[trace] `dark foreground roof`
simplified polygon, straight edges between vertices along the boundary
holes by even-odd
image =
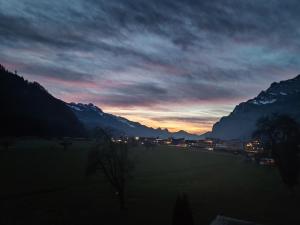
[[[210,225],[262,225],[260,224],[255,224],[257,223],[242,220],[228,217],[218,215],[211,223]]]

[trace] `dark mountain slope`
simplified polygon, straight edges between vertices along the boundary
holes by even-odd
[[[240,104],[236,107],[230,115],[223,117],[213,127],[211,136],[216,138],[227,139],[247,139],[251,137],[251,135],[255,128],[257,119],[263,116],[269,115],[273,113],[284,114],[289,115],[298,121],[300,121],[300,75],[290,80],[282,81],[278,83],[274,83],[265,91],[263,91],[256,97]]]
[[[1,65],[0,70],[0,103],[1,107],[0,114],[0,121],[1,125],[0,132],[0,136],[36,136],[59,137],[68,136],[72,137],[85,136],[85,130],[83,126],[65,103],[49,94],[43,87],[36,82],[29,82],[21,77],[6,70]]]

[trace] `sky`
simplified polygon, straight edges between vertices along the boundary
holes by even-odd
[[[198,134],[211,130],[212,125],[221,117],[229,114],[234,108],[236,104],[254,97],[262,90],[266,89],[273,82],[291,78],[300,73],[300,0],[270,0],[266,1],[256,0],[204,0],[200,1],[186,0],[54,0],[0,0],[0,63],[28,79],[38,81],[54,96],[68,102],[94,103],[103,110],[149,126],[167,128],[172,131],[183,130]]]

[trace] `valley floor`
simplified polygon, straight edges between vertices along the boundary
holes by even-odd
[[[139,147],[132,151],[136,162],[136,170],[128,188],[128,211],[120,213],[115,193],[101,175],[90,177],[85,177],[85,170],[87,162],[87,154],[93,144],[89,142],[73,142],[69,149],[63,150],[58,141],[27,140],[18,142],[7,150],[0,149],[0,175],[1,179],[0,192],[0,224],[10,225],[15,224],[48,225],[46,224],[85,225],[103,224],[108,225],[119,224],[138,225],[164,225],[171,224],[172,210],[178,193],[185,192],[189,198],[196,225],[207,225],[218,214],[268,225],[293,225],[300,224],[298,214],[300,198],[300,190],[298,186],[296,197],[292,198],[283,184],[276,168],[267,168],[244,162],[240,156],[207,152],[186,151],[182,148],[170,147],[159,147],[149,150]]]

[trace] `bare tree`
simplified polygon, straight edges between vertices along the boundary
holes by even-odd
[[[257,128],[253,135],[255,137],[261,139],[264,143],[265,147],[270,149],[272,155],[275,159],[280,173],[284,183],[288,186],[292,193],[294,193],[294,188],[298,183],[298,179],[300,170],[299,166],[298,147],[300,139],[300,131],[299,126],[295,120],[290,117],[286,115],[279,115],[275,114],[268,117],[264,117],[258,120],[257,124]]]
[[[126,209],[126,199],[125,192],[128,179],[131,177],[131,173],[134,167],[133,161],[129,157],[128,151],[129,147],[127,143],[117,143],[113,142],[110,136],[104,131],[99,130],[99,135],[96,141],[95,147],[90,151],[88,161],[87,171],[87,175],[95,173],[99,170],[104,174],[107,180],[115,190],[117,194],[120,205],[120,209],[122,210]]]

